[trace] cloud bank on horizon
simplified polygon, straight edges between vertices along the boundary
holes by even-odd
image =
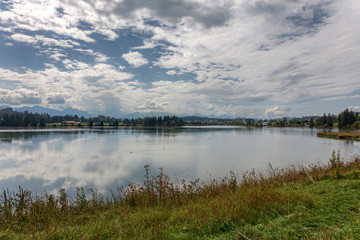
[[[73,107],[95,114],[119,116],[134,112],[164,112],[179,115],[200,114],[210,116],[255,117],[268,118],[286,116],[297,116],[339,112],[348,107],[360,110],[360,33],[359,29],[360,15],[360,2],[356,0],[219,0],[215,1],[195,0],[87,0],[71,1],[35,0],[31,1],[15,0],[5,0],[0,3],[0,105],[23,106],[39,105],[59,109]]]

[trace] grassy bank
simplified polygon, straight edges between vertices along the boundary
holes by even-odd
[[[48,195],[38,197],[32,196],[30,192],[20,189],[18,193],[2,193],[0,207],[0,239],[297,239],[356,239],[360,234],[360,158],[355,158],[350,162],[342,162],[339,155],[334,152],[328,164],[305,167],[292,167],[285,169],[274,169],[270,167],[266,174],[247,172],[241,176],[231,173],[227,177],[205,181],[196,180],[175,186],[162,171],[155,177],[148,176],[148,166],[145,166],[145,179],[142,185],[132,184],[114,193],[111,199],[105,199],[94,191],[87,192],[83,189],[78,189],[76,196],[69,197],[63,189],[58,196]]]
[[[319,137],[323,137],[332,138],[343,140],[360,140],[360,131],[353,131],[349,132],[321,132],[317,133],[318,138]]]

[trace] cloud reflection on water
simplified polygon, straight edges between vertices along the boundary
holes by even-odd
[[[156,169],[162,166],[152,159],[151,155],[158,151],[165,150],[167,145],[176,137],[176,130],[138,130],[132,129],[104,130],[94,129],[96,130],[76,131],[42,132],[35,131],[31,132],[0,133],[0,138],[12,139],[10,143],[0,144],[0,184],[3,188],[16,189],[19,184],[41,193],[45,189],[51,192],[63,188],[67,189],[81,186],[95,188],[102,191],[119,186],[124,185],[131,181],[139,181],[144,174],[143,169],[144,164],[150,164],[152,169]],[[161,163],[161,154],[156,157]]]
[[[306,129],[254,129],[234,128],[212,129],[191,128],[183,129],[138,129],[132,128],[106,129],[76,129],[70,130],[14,132],[6,132],[0,131],[0,139],[8,139],[12,141],[0,141],[0,186],[4,189],[16,190],[19,185],[27,189],[38,192],[58,192],[60,188],[73,190],[77,187],[95,188],[101,192],[121,186],[125,186],[130,182],[143,182],[144,171],[143,166],[150,163],[151,175],[155,175],[160,167],[165,167],[165,173],[169,175],[175,180],[201,178],[206,179],[210,175],[214,177],[227,175],[231,169],[237,172],[254,168],[267,168],[269,161],[275,167],[284,167],[294,164],[307,164],[327,160],[333,150],[341,149],[342,153],[358,154],[359,142],[353,142],[349,143],[330,139],[322,139],[316,138],[316,132]]]

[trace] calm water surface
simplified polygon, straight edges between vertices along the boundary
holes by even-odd
[[[295,128],[259,128],[253,129],[230,127],[207,127],[203,128],[187,127],[189,128],[167,129],[124,128],[112,129],[56,129],[34,130],[0,130],[0,189],[16,190],[20,184],[24,188],[40,193],[47,192],[58,192],[61,187],[70,190],[80,186],[94,188],[103,191],[125,185],[129,182],[139,182],[143,180],[144,171],[143,166],[149,164],[152,170],[151,174],[155,174],[161,166],[164,170],[174,181],[224,176],[232,170],[238,173],[253,169],[267,169],[270,162],[273,167],[284,167],[301,164],[307,165],[314,163],[328,161],[332,151],[340,149],[345,160],[352,156],[360,153],[360,142],[342,141],[315,137],[318,130]]]

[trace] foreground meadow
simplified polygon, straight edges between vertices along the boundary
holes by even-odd
[[[31,192],[19,188],[18,193],[2,192],[0,204],[0,239],[357,239],[360,235],[360,158],[354,157],[351,161],[343,162],[339,154],[333,153],[328,164],[313,165],[308,167],[291,167],[284,169],[274,169],[270,166],[267,172],[261,173],[254,171],[239,176],[232,172],[227,177],[205,181],[197,180],[175,185],[161,170],[154,178],[148,175],[149,166],[145,166],[145,179],[143,184],[130,184],[125,188],[120,188],[112,192],[112,198],[105,198],[95,191],[78,188],[76,196],[68,196],[64,189],[57,195],[32,196]]]

